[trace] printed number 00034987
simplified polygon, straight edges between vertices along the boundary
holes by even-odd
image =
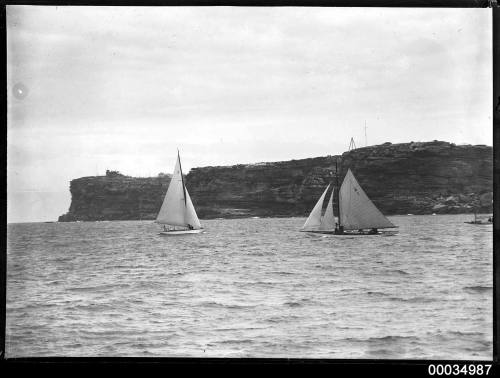
[[[466,365],[452,364],[440,364],[436,365],[430,364],[428,367],[428,374],[431,375],[488,375],[492,365],[472,364]]]

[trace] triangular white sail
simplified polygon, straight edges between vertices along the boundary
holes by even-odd
[[[321,221],[319,228],[319,230],[323,231],[330,230],[334,230],[335,228],[335,217],[333,211],[333,197],[335,189],[334,191],[333,189],[324,215]]]
[[[320,226],[321,222],[321,213],[324,200],[325,197],[330,185],[328,185],[311,212],[309,216],[304,224],[302,228],[302,230],[315,230]]]
[[[188,192],[186,188],[185,190],[186,198],[186,223],[190,225],[195,229],[199,229],[201,228],[201,224],[199,220],[195,210]]]
[[[180,165],[180,157],[178,156],[172,177],[166,194],[162,205],[157,217],[156,222],[162,224],[166,224],[176,226],[186,226],[185,217],[185,209],[186,205],[184,195],[183,180]]]
[[[390,228],[395,227],[378,209],[368,197],[355,178],[350,169],[349,169],[340,188],[340,215],[341,225],[346,230],[352,230],[372,228]]]
[[[184,185],[180,160],[180,156],[178,155],[174,171],[166,194],[163,203],[157,216],[156,223],[165,224],[173,226],[188,227],[188,223],[195,229],[200,229],[201,225],[189,195]]]

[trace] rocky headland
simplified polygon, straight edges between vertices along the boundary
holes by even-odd
[[[71,204],[68,212],[58,218],[59,222],[76,221],[129,220],[155,219],[170,182],[171,175],[160,175],[156,177],[139,178],[127,176],[115,171],[107,171],[105,176],[81,177],[70,182]]]
[[[438,141],[394,144],[388,143],[351,150],[339,156],[329,156],[279,162],[193,168],[186,176],[186,185],[199,216],[203,219],[213,218],[306,216],[330,181],[337,165],[342,175],[350,168],[367,194],[385,215],[408,214],[444,214],[482,212],[491,212],[493,194],[492,147],[483,145],[459,145]],[[155,219],[170,181],[170,175],[146,178],[136,178],[108,171],[106,176],[83,177],[70,181],[72,200],[69,212],[59,217],[59,221],[75,221]]]

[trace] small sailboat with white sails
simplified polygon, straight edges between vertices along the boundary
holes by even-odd
[[[314,207],[302,228],[300,231],[339,235],[373,235],[382,234],[389,235],[394,234],[398,231],[379,231],[379,229],[393,228],[397,227],[385,217],[369,198],[361,187],[349,168],[339,189],[338,180],[337,175],[337,184],[333,187],[324,215],[322,215],[322,210],[325,198],[331,185],[333,184],[329,184]],[[336,207],[338,216],[334,216],[334,207]],[[334,206],[334,197],[335,201],[337,206]]]
[[[163,229],[159,235],[172,235],[195,234],[200,233],[204,231],[199,220],[184,182],[179,152],[178,153],[175,168],[166,194],[162,205],[155,221],[155,223],[163,224]]]

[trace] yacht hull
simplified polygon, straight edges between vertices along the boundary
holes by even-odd
[[[204,229],[197,229],[193,230],[178,230],[166,231],[162,231],[158,234],[160,235],[165,236],[173,236],[191,234],[198,234],[204,232]]]
[[[342,233],[335,233],[335,231],[325,230],[302,230],[302,232],[325,234],[337,236],[390,236],[398,234],[398,231],[378,231],[374,233],[367,231],[361,231],[363,232],[355,231],[345,231]]]

